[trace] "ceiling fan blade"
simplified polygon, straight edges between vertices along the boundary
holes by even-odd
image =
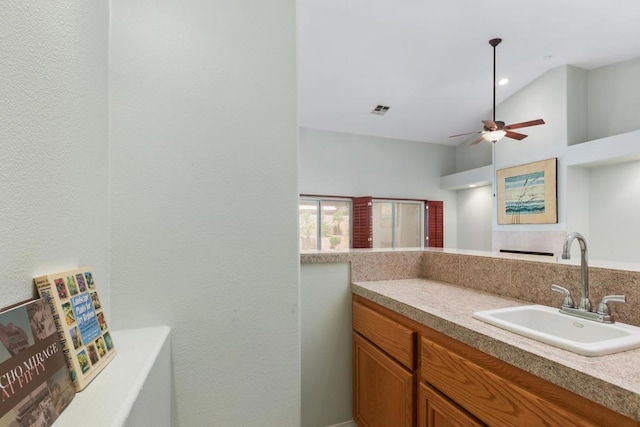
[[[496,122],[488,120],[483,120],[482,122],[485,128],[492,131],[498,129],[498,124],[497,126]]]
[[[503,130],[517,129],[519,128],[528,127],[532,126],[545,124],[544,120],[542,119],[538,119],[536,120],[535,120],[524,122],[507,125],[503,127]]]
[[[508,130],[507,129],[505,137],[507,137],[518,140],[521,140],[527,137],[529,135],[522,134],[517,132],[513,132]]]
[[[484,137],[480,136],[479,137],[470,143],[469,145],[475,145],[481,142],[482,140],[483,142],[483,138]]]
[[[462,136],[470,135],[474,134],[481,133],[480,131],[475,131],[477,132],[471,132],[465,133],[454,135],[449,136],[449,138],[457,137]]]

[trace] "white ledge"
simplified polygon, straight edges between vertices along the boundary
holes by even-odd
[[[170,328],[165,326],[116,331],[112,331],[113,341],[118,354],[103,371],[82,391],[76,394],[73,400],[55,422],[55,426],[91,425],[93,427],[115,427],[135,425],[144,418],[156,418],[157,422],[147,425],[166,426],[171,425],[171,391],[170,386],[171,370],[169,336]]]
[[[640,137],[640,130],[629,132],[566,146],[564,163],[568,166],[593,167],[640,160],[640,149],[637,142]],[[480,167],[440,177],[440,188],[444,190],[458,190],[467,189],[471,185],[482,186],[491,184],[493,179],[493,169],[492,165]]]
[[[567,166],[577,166],[594,167],[630,161],[634,161],[640,159],[640,149],[638,145],[638,140],[640,137],[640,130],[607,137],[569,146],[566,152],[566,162]]]
[[[493,169],[493,165],[490,165],[481,167],[448,175],[440,177],[440,188],[444,190],[455,190],[468,189],[470,185],[481,186],[489,185],[492,183]]]

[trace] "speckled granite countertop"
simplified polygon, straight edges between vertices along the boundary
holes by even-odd
[[[352,283],[352,292],[377,303],[422,324],[553,383],[640,422],[640,349],[599,357],[588,357],[575,354],[501,329],[472,318],[474,311],[531,304],[449,284],[425,279],[402,279],[398,280],[359,282]]]

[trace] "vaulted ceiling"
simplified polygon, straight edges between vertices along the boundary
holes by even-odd
[[[493,79],[493,50],[488,41],[499,36],[503,41],[497,48],[497,78],[509,77],[509,84],[497,88],[497,104],[550,69],[567,64],[589,69],[640,57],[640,0],[449,0],[445,1],[411,0],[297,0],[298,42],[299,120],[302,127],[453,145],[461,143],[465,138],[449,138],[449,135],[480,130],[482,120],[491,118]],[[377,105],[391,106],[385,115],[370,114]],[[523,117],[517,120],[528,120],[532,117]]]

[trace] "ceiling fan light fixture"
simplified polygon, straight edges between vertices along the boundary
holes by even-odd
[[[482,134],[482,137],[485,141],[490,142],[496,142],[500,140],[506,136],[506,131],[502,130],[495,130],[493,131],[489,131]]]

